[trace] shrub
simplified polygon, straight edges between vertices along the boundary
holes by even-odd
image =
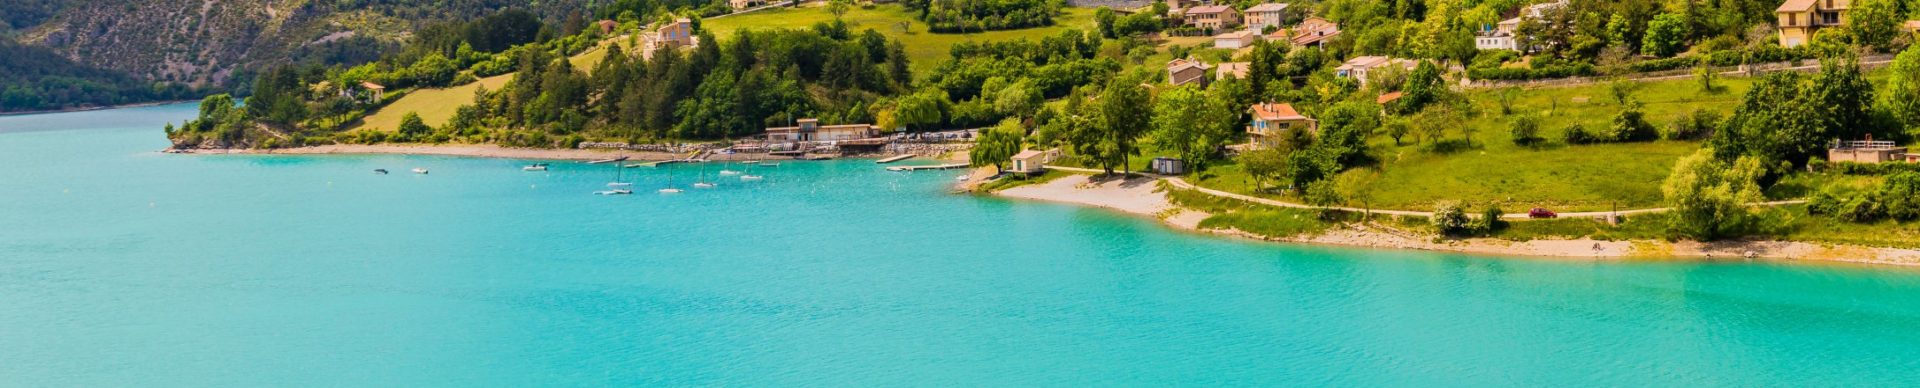
[[[1529,114],[1516,117],[1510,127],[1513,142],[1518,145],[1527,146],[1537,144],[1543,140],[1539,135],[1539,118],[1534,115]]]
[[[1462,236],[1470,234],[1473,230],[1472,220],[1468,216],[1464,205],[1456,201],[1444,201],[1437,206],[1431,221],[1438,231],[1443,234],[1453,236]]]
[[[1563,130],[1563,140],[1566,144],[1575,145],[1599,143],[1601,141],[1592,134],[1586,131],[1584,127],[1579,124],[1571,124]]]
[[[1482,211],[1481,216],[1474,224],[1474,230],[1482,234],[1490,234],[1506,227],[1506,222],[1500,219],[1504,214],[1502,210],[1497,205],[1489,204],[1487,208]]]
[[[1678,117],[1668,128],[1666,132],[1662,134],[1665,139],[1672,140],[1699,140],[1709,138],[1718,126],[1721,119],[1718,112],[1704,109],[1697,109],[1689,115]]]
[[[1620,142],[1650,141],[1658,138],[1658,133],[1652,124],[1647,122],[1641,109],[1642,104],[1636,101],[1628,101],[1620,112],[1615,117],[1605,140]]]
[[[1886,214],[1890,217],[1905,221],[1920,219],[1920,172],[1913,172],[1909,171],[1895,174],[1886,178],[1879,189],[1878,195],[1882,200]]]

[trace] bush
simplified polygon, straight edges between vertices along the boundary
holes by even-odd
[[[1719,125],[1721,119],[1718,112],[1704,109],[1697,109],[1689,115],[1678,117],[1668,128],[1666,132],[1662,134],[1663,138],[1670,140],[1699,140],[1709,138]]]
[[[1474,224],[1474,229],[1481,234],[1485,235],[1493,233],[1506,227],[1506,222],[1500,219],[1505,213],[1496,205],[1489,204],[1487,208],[1482,211],[1481,216]]]
[[[1586,131],[1584,127],[1579,124],[1571,124],[1563,130],[1563,140],[1566,144],[1573,145],[1592,144],[1602,142],[1596,136]]]
[[[1512,141],[1517,145],[1528,146],[1538,144],[1544,139],[1539,136],[1539,118],[1531,114],[1526,114],[1515,118],[1513,122],[1510,126],[1510,132],[1512,136]]]
[[[1471,234],[1474,228],[1464,205],[1456,201],[1442,202],[1437,206],[1431,221],[1438,231],[1443,234],[1453,236],[1463,236]]]
[[[1659,135],[1653,125],[1646,121],[1639,102],[1635,101],[1629,101],[1615,117],[1605,140],[1617,142],[1626,142],[1649,141],[1657,139]]]

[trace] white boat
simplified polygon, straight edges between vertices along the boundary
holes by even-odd
[[[632,194],[632,190],[618,189],[609,190],[597,191],[594,193],[597,195],[625,195]]]
[[[411,170],[413,173],[420,174],[429,174],[429,170],[428,170],[424,168],[415,168]]]
[[[540,163],[538,164],[534,164],[523,166],[522,171],[548,171],[548,165],[544,163]]]
[[[682,189],[674,188],[664,188],[657,191],[662,194],[676,194],[684,192]]]
[[[718,185],[712,183],[701,182],[693,184],[693,187],[698,188],[714,188]]]
[[[739,177],[743,181],[759,181],[765,179],[761,176],[757,175],[743,175]]]

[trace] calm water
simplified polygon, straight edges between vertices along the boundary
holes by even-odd
[[[159,125],[192,115],[191,105],[0,118],[0,386],[873,385],[1300,385],[1913,386],[1920,375],[1920,275],[1912,270],[1752,263],[1647,262],[1592,263],[1258,244],[1178,233],[1145,221],[1095,210],[944,194],[952,173],[889,174],[864,161],[797,163],[757,171],[769,180],[663,197],[651,193],[671,179],[684,185],[700,173],[698,166],[643,171],[633,197],[593,196],[614,173],[605,167],[558,162],[549,173],[520,172],[521,161],[399,156],[185,156],[154,153],[165,145]]]

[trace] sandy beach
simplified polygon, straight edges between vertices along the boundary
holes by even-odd
[[[1643,240],[1625,241],[1605,241],[1589,239],[1516,241],[1488,238],[1442,239],[1423,231],[1409,231],[1369,224],[1348,224],[1320,234],[1293,236],[1265,236],[1232,229],[1199,229],[1199,223],[1212,215],[1173,205],[1163,193],[1157,191],[1157,178],[1116,179],[1093,181],[1086,175],[1073,175],[1044,183],[1010,188],[994,193],[1003,197],[1091,206],[1157,219],[1175,228],[1267,241],[1392,249],[1410,249],[1494,255],[1587,259],[1669,258],[1738,259],[1758,258],[1784,260],[1920,266],[1920,250],[1780,241],[1727,241],[1711,242]]]

